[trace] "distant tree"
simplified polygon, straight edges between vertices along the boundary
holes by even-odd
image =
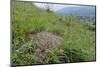
[[[51,7],[52,4],[45,4],[46,10],[48,12],[52,12]]]

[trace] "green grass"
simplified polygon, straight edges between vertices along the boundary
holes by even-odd
[[[44,10],[38,8],[34,5],[32,3],[22,2],[17,2],[13,1],[12,4],[12,38],[12,57],[11,55],[12,60],[12,64],[15,65],[20,65],[35,64],[39,64],[36,60],[34,55],[34,51],[37,45],[38,45],[35,41],[31,42],[30,41],[26,41],[26,36],[27,38],[28,34],[32,33],[34,34],[42,31],[46,31],[51,32],[64,38],[64,43],[57,49],[55,49],[49,52],[48,57],[46,59],[46,64],[55,63],[64,63],[73,62],[90,61],[94,61],[95,59],[95,32],[90,30],[88,25],[82,23],[73,16],[61,16],[56,14],[52,12],[48,12]],[[64,50],[63,51],[61,54],[60,49]]]

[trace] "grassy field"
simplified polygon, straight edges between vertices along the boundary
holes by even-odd
[[[76,17],[71,15],[72,16],[62,16],[58,15],[53,12],[49,12],[38,8],[36,6],[29,2],[17,2],[13,1],[12,4],[12,38],[12,52],[11,57],[13,66],[14,65],[20,65],[37,64],[47,64],[64,63],[78,62],[91,61],[95,61],[95,31],[92,30],[93,27],[88,24],[84,23],[81,23]],[[48,53],[45,60],[41,60],[43,61],[41,63],[40,60],[37,60],[35,54],[34,56],[34,51],[39,43],[36,43],[36,41],[31,41],[27,38],[29,34],[33,34],[33,35],[38,33],[41,32],[49,32],[58,36],[62,37],[64,40],[60,47],[59,47],[48,52]]]

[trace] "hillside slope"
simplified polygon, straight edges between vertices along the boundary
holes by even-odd
[[[45,11],[36,7],[36,6],[29,2],[17,2],[13,1],[12,4],[12,54],[11,56],[12,60],[12,64],[15,65],[19,65],[36,64],[40,64],[63,63],[73,62],[90,61],[94,61],[95,59],[95,31],[93,31],[91,30],[89,25],[84,23],[80,23],[80,21],[76,18],[73,16],[61,16],[56,14],[52,12]],[[36,56],[34,56],[34,50],[38,47],[36,46],[41,45],[34,40],[32,41],[29,39],[28,38],[30,34],[33,35],[34,35],[41,32],[49,32],[53,34],[63,38],[64,40],[64,41],[61,45],[61,46],[55,49],[49,51],[46,56],[45,60],[42,60],[42,62],[39,61],[42,59],[38,60],[36,58]]]

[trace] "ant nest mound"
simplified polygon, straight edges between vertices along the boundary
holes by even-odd
[[[36,49],[35,48],[35,53],[34,54],[37,58],[37,62],[40,63],[47,63],[46,58],[48,56],[48,52],[49,52],[56,48],[61,46],[63,43],[64,39],[62,37],[52,34],[54,33],[48,32],[42,32],[35,34],[31,34],[30,36],[30,40],[33,41],[37,41],[38,43],[38,45]]]

